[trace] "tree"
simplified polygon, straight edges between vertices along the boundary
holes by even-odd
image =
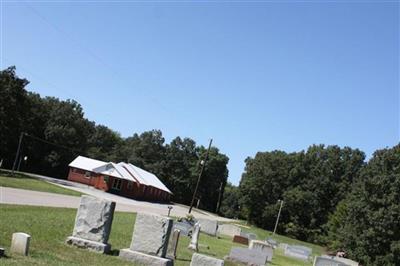
[[[24,121],[29,115],[29,103],[27,93],[25,89],[29,82],[25,79],[19,78],[16,74],[16,67],[10,67],[0,72],[0,148],[1,146],[0,155],[0,160],[3,159],[3,167],[11,168],[12,166],[19,137],[22,131],[26,130]]]
[[[190,204],[190,202],[197,178],[194,174],[197,168],[198,158],[196,143],[192,139],[188,138],[181,139],[180,137],[175,137],[166,147],[166,161],[165,165],[166,183],[174,192],[174,201],[186,204]]]
[[[161,181],[165,181],[164,167],[165,161],[165,148],[164,144],[165,140],[160,130],[152,130],[144,132],[140,135],[136,133],[131,137],[126,138],[119,148],[117,155],[118,161],[126,161],[155,174],[163,180]]]
[[[225,217],[232,218],[239,218],[240,212],[239,198],[239,194],[238,187],[233,185],[232,184],[228,182],[225,187],[224,194],[221,205],[220,210],[220,214]]]
[[[366,166],[361,172],[360,176],[353,188],[353,190],[344,203],[338,206],[335,213],[331,218],[329,223],[330,239],[330,243],[333,248],[337,247],[341,247],[348,253],[351,258],[358,260],[366,265],[400,265],[400,144],[392,148],[376,151],[371,159]]]
[[[277,232],[284,232],[293,237],[308,241],[321,242],[326,232],[326,225],[329,215],[334,212],[337,204],[346,197],[351,190],[352,185],[364,163],[364,152],[346,147],[342,148],[336,146],[312,145],[305,151],[289,154],[281,151],[263,152],[257,153],[255,157],[246,159],[246,167],[239,186],[242,215],[246,216],[249,221],[257,225],[270,230],[274,228],[279,205],[277,201],[281,199],[285,202]]]
[[[109,162],[110,161],[117,161],[117,156],[118,150],[123,144],[123,140],[120,135],[120,134],[112,130],[105,126],[101,125],[96,125],[93,133],[90,137],[88,141],[88,145],[89,147],[87,153],[90,158],[92,158]]]

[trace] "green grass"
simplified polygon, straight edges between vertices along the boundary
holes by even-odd
[[[47,182],[29,177],[29,176],[17,173],[13,176],[8,172],[0,171],[0,186],[29,190],[61,194],[75,196],[81,196],[82,193],[64,188]]]
[[[115,266],[122,265],[131,265],[133,264],[119,259],[116,255],[119,249],[126,248],[130,246],[134,223],[136,215],[132,213],[115,212],[109,243],[112,245],[113,255],[101,255],[85,250],[65,245],[64,241],[72,233],[76,211],[75,209],[24,206],[10,205],[0,205],[0,246],[5,247],[6,253],[9,257],[0,260],[2,265],[111,265]],[[200,246],[200,253],[216,257],[221,258],[228,254],[232,246],[245,246],[238,244],[232,242],[231,238],[227,237],[217,238],[201,234],[198,243],[208,245],[209,249]],[[31,242],[30,255],[26,257],[9,254],[9,248],[11,240],[11,235],[15,232],[26,232],[32,236]],[[187,249],[189,242],[189,238],[181,236],[178,247],[177,258],[175,261],[176,266],[190,265],[191,257],[193,252]],[[286,265],[295,266],[312,265],[312,263],[284,257],[281,250],[275,249],[273,261],[268,265]],[[276,236],[275,239],[288,243],[304,244],[313,248],[316,255],[322,252],[322,248],[317,246],[287,238],[280,236]],[[269,232],[253,227],[248,231],[255,232],[261,240],[270,233]],[[230,266],[237,265],[227,261],[225,265]]]

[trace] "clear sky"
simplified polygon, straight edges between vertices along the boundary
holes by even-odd
[[[374,150],[398,144],[399,136],[399,3],[379,1],[356,2],[280,1],[229,2],[207,1],[201,3],[185,2],[98,2],[48,1],[23,3],[10,1],[2,1],[1,68],[15,64],[19,75],[30,80],[29,90],[63,99],[73,98],[82,104],[86,117],[120,132],[123,137],[153,129],[161,129],[168,143],[174,136],[191,137],[199,144],[206,145],[211,137],[218,148],[230,157],[229,180],[235,184],[239,183],[246,157],[255,155],[257,151],[283,150],[288,152],[306,149],[311,144],[334,144],[359,148],[370,156]]]

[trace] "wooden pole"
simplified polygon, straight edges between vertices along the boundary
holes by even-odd
[[[211,138],[209,144],[208,148],[205,159],[204,158],[204,163],[202,165],[199,175],[196,185],[195,189],[190,206],[189,211],[188,213],[190,214],[192,210],[194,202],[197,192],[200,181],[202,175],[208,158],[210,149],[211,148],[212,140]]]

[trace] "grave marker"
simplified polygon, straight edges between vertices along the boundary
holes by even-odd
[[[267,259],[267,255],[263,252],[258,250],[245,248],[237,247],[233,247],[230,252],[229,256],[226,258],[234,262],[240,262],[246,264],[255,266],[256,265],[264,266],[266,263]]]
[[[248,238],[238,235],[235,235],[233,238],[233,242],[242,244],[247,245],[249,244],[249,242]]]
[[[192,235],[190,244],[189,244],[188,248],[193,250],[198,251],[198,241],[201,225],[197,222],[194,227],[194,230]]]
[[[217,233],[220,234],[229,236],[233,237],[236,235],[240,235],[241,233],[241,228],[235,225],[231,224],[222,224],[218,226]]]
[[[249,244],[249,249],[254,249],[259,250],[263,252],[267,255],[267,259],[268,261],[272,261],[273,253],[273,247],[268,243],[261,241],[255,240],[251,240]]]
[[[216,236],[217,235],[218,223],[217,221],[205,219],[198,219],[199,222],[201,227],[200,231],[204,233],[212,236]]]
[[[101,253],[108,253],[112,247],[107,242],[109,238],[115,207],[115,202],[103,199],[99,199],[91,196],[84,195],[82,196],[75,220],[75,224],[72,236],[68,237],[66,241],[67,244],[89,249],[89,250]]]
[[[333,259],[325,257],[315,257],[313,266],[349,266],[349,265]]]
[[[31,236],[28,234],[20,232],[16,232],[18,233],[13,233],[12,238],[11,246],[10,249],[10,253],[13,253],[21,255],[28,256],[30,243]]]
[[[176,253],[179,239],[180,235],[180,230],[176,229],[174,229],[172,233],[172,236],[170,236],[170,239],[168,244],[167,255],[166,257],[171,259],[175,259],[176,257]]]
[[[191,261],[190,266],[224,266],[224,261],[220,259],[217,259],[212,257],[197,253],[193,253]]]
[[[311,249],[306,247],[300,246],[294,246],[288,245],[285,250],[284,253],[285,257],[286,256],[292,257],[304,260],[308,260],[311,253]]]
[[[167,250],[173,222],[172,218],[162,217],[162,216],[139,213],[137,215],[132,238],[132,242],[130,248],[120,250],[119,257],[133,262],[139,264],[159,266],[172,266],[174,261],[166,257]]]

